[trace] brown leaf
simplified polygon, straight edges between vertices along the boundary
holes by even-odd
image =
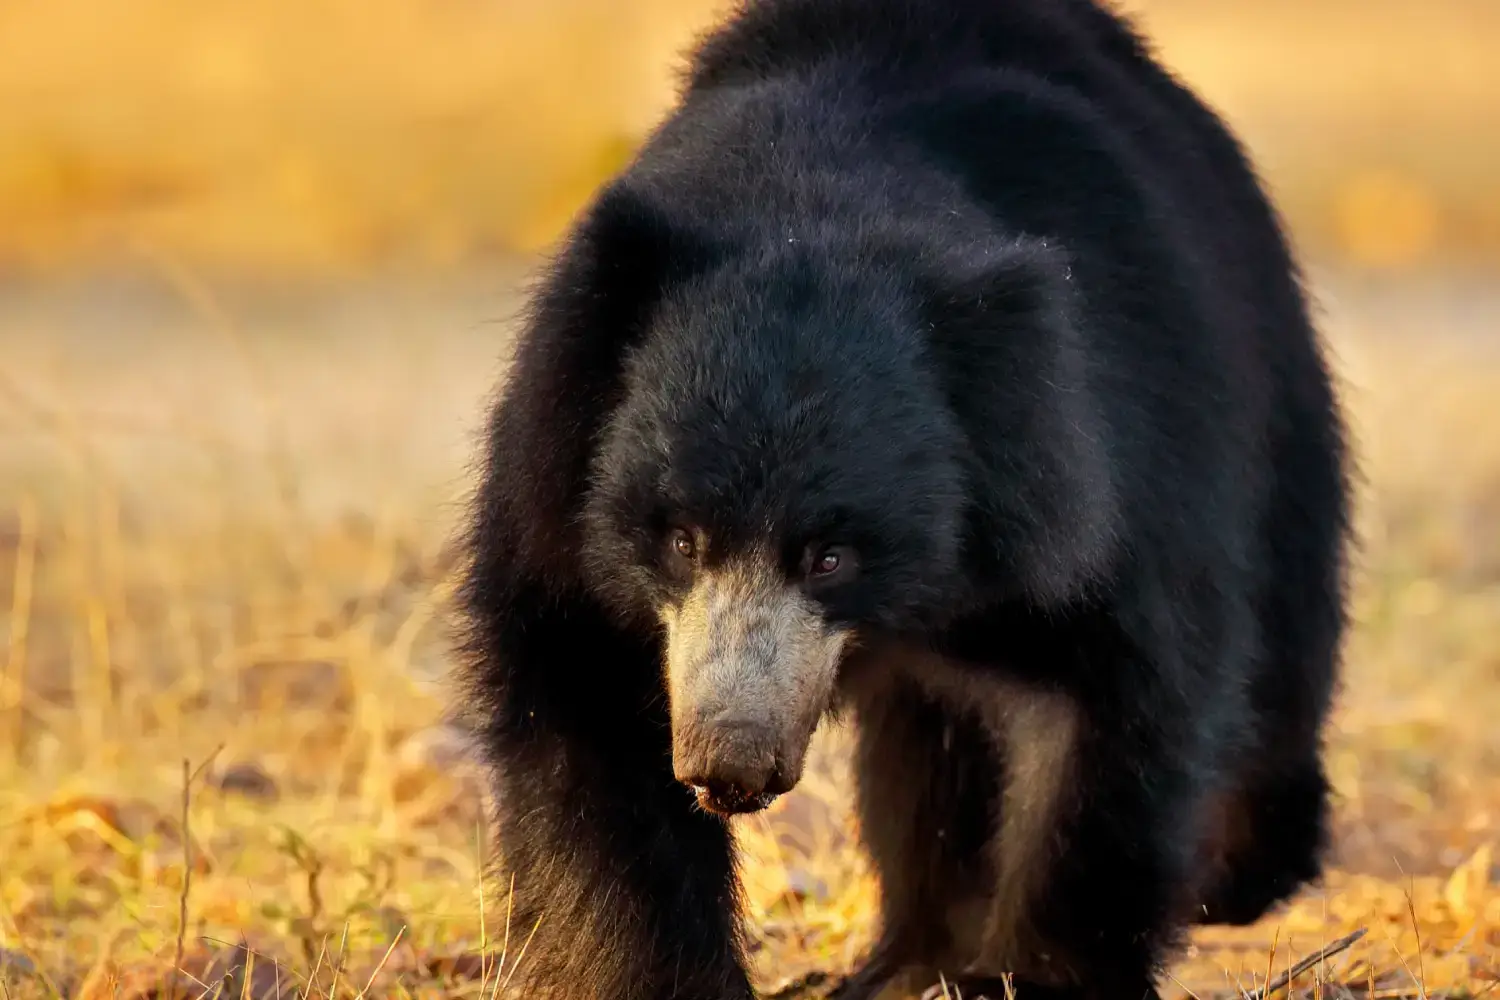
[[[219,949],[200,971],[189,969],[201,983],[214,988],[209,997],[218,996],[230,1000],[241,998],[248,1000],[263,1000],[292,994],[297,981],[293,973],[272,956],[257,952],[242,940],[237,946]],[[193,992],[195,998],[200,990]]]
[[[210,784],[221,792],[267,802],[275,801],[280,796],[280,789],[277,783],[263,768],[252,762],[241,762],[230,765],[210,779]]]
[[[84,795],[77,795],[50,802],[40,808],[40,817],[46,824],[66,838],[75,831],[88,831],[108,841],[134,842],[143,839],[153,833],[167,837],[175,836],[175,825],[158,810],[148,803],[137,799],[108,799]]]
[[[241,1000],[267,1000],[295,995],[298,980],[290,969],[243,940],[236,945],[195,949],[185,954],[175,976],[170,960],[154,960],[123,965],[107,960],[96,966],[80,986],[75,1000]]]
[[[39,977],[39,972],[34,962],[23,953],[6,948],[0,947],[0,983],[14,983]]]
[[[427,975],[456,982],[479,981],[494,971],[499,965],[498,957],[472,952],[448,956],[421,956],[421,963],[425,968]]]
[[[123,967],[113,959],[107,958],[96,964],[86,973],[72,1000],[140,1000],[153,996],[163,967],[161,963],[140,963]]]
[[[347,672],[337,663],[326,660],[268,659],[248,663],[239,673],[239,700],[243,708],[270,711],[289,707],[321,709],[327,711],[345,711],[353,705],[353,692]]]
[[[142,799],[110,799],[94,796],[79,795],[57,800],[34,810],[32,817],[53,835],[61,838],[76,855],[93,859],[100,865],[113,860],[135,875],[162,877],[171,884],[181,880],[182,843],[178,822]],[[212,868],[209,857],[196,841],[190,841],[190,853],[194,874],[207,874]]]
[[[787,893],[801,901],[826,901],[830,896],[828,883],[800,866],[793,866],[786,871]]]

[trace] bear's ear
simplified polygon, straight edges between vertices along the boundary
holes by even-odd
[[[674,218],[666,204],[657,201],[652,195],[617,180],[603,188],[586,211],[568,247],[568,291],[583,295],[590,305],[594,321],[604,320],[622,333],[635,331],[667,289],[711,267],[720,249],[712,238],[686,219]]]
[[[1115,550],[1118,525],[1112,429],[1107,421],[1097,381],[1089,316],[1071,270],[1071,258],[1063,247],[1031,238],[998,246],[962,249],[924,268],[926,336],[958,424],[966,430],[975,463],[976,518],[997,578],[1041,601],[1067,600],[1089,581],[1098,579]]]
[[[1023,237],[1006,243],[988,242],[942,253],[921,269],[917,282],[923,316],[939,340],[962,340],[983,330],[1045,327],[1055,334],[1064,333],[1073,323],[1075,293],[1068,256],[1059,248],[1037,238]]]
[[[587,486],[590,457],[599,431],[619,396],[622,358],[641,335],[656,303],[669,286],[711,265],[716,255],[711,241],[669,217],[664,206],[617,180],[601,191],[579,219],[527,303],[524,326],[516,340],[503,394],[491,413],[485,492],[493,550],[504,552],[504,561],[561,579],[578,576],[578,515]]]

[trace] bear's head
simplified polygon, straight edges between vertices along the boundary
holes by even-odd
[[[898,255],[871,248],[832,228],[772,237],[761,234],[714,234],[668,222],[663,212],[616,187],[595,203],[581,251],[596,254],[592,315],[612,324],[621,352],[618,381],[606,390],[580,384],[578,391],[607,393],[607,414],[594,445],[583,523],[589,582],[612,607],[662,634],[676,777],[696,789],[704,807],[726,814],[757,809],[798,782],[816,723],[833,707],[841,662],[852,647],[874,632],[919,632],[957,603],[965,581],[966,441],[947,401],[926,334],[930,318]]]

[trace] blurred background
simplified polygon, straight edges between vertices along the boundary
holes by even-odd
[[[13,995],[161,995],[173,980],[266,990],[270,969],[308,994],[493,991],[525,939],[505,922],[503,881],[484,882],[483,796],[454,727],[443,724],[451,538],[484,405],[501,367],[527,269],[669,106],[682,50],[726,8],[708,0],[356,0],[227,2],[6,0],[0,7],[0,985]],[[1167,62],[1238,129],[1282,210],[1306,266],[1352,419],[1363,472],[1356,627],[1328,754],[1340,809],[1335,867],[1326,884],[1253,929],[1202,931],[1169,986],[1200,995],[1255,987],[1351,929],[1367,936],[1293,985],[1352,983],[1383,996],[1486,989],[1500,961],[1500,565],[1500,2],[1487,0],[1136,0],[1126,5]],[[841,733],[820,736],[820,769],[772,814],[743,822],[755,972],[767,989],[813,969],[843,970],[865,945],[876,914],[839,781]]]

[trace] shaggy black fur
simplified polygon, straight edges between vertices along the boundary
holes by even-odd
[[[1002,681],[1067,695],[1083,722],[1045,882],[1028,907],[1028,925],[1064,965],[1062,980],[1018,981],[1021,995],[1142,998],[1189,921],[1251,921],[1319,873],[1328,807],[1319,736],[1334,685],[1344,617],[1348,490],[1341,422],[1295,269],[1275,216],[1235,140],[1209,109],[1166,74],[1122,20],[1088,0],[761,0],[749,3],[696,51],[679,105],[625,171],[593,200],[542,277],[490,426],[463,593],[476,698],[497,789],[502,859],[515,876],[514,926],[535,933],[515,980],[526,996],[746,998],[730,831],[673,778],[657,609],[673,592],[656,559],[667,523],[687,517],[732,550],[770,542],[792,563],[804,540],[838,532],[862,553],[858,580],[817,597],[828,618],[870,637],[917,641],[964,666],[976,706]],[[862,822],[883,882],[885,932],[858,995],[896,966],[930,964],[948,943],[932,920],[996,834],[996,756],[982,726],[916,687],[880,706],[879,723],[861,727],[858,769]]]

